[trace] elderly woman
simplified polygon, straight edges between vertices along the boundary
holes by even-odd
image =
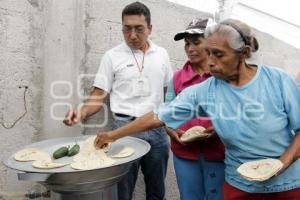
[[[181,135],[190,128],[196,126],[202,126],[213,131],[211,122],[208,118],[200,117],[191,120],[179,127],[177,132],[167,129],[167,132],[171,138],[171,149],[173,153],[173,159],[175,172],[181,200],[197,200],[201,199],[218,200],[222,198],[222,188],[224,181],[224,146],[216,134],[205,140],[200,140],[184,144],[180,139]],[[170,103],[179,94],[186,88],[204,81],[210,77],[208,66],[206,60],[207,56],[204,49],[204,31],[208,23],[208,19],[199,19],[201,18],[192,20],[186,29],[176,34],[174,38],[175,41],[184,40],[184,49],[187,56],[188,60],[181,69],[176,72],[173,77],[168,86],[168,91],[166,95],[166,103]]]
[[[165,125],[170,128],[175,129],[187,121],[200,115],[209,115],[214,127],[225,146],[226,151],[225,156],[225,182],[223,190],[223,196],[225,200],[250,199],[278,199],[295,200],[300,198],[300,159],[300,110],[300,90],[295,81],[287,74],[280,70],[271,67],[250,65],[246,63],[246,59],[250,57],[251,53],[258,49],[258,44],[249,27],[240,21],[234,20],[226,20],[216,25],[208,28],[205,32],[206,41],[205,48],[208,55],[208,64],[213,77],[200,84],[189,87],[178,95],[174,101],[158,110],[157,114],[149,113],[138,119],[127,126],[98,136],[95,141],[96,147],[101,147],[107,142],[112,141],[123,136],[133,134],[139,131]],[[277,158],[284,164],[280,174],[266,181],[260,182],[248,181],[240,176],[237,172],[237,168],[243,163],[264,158]]]

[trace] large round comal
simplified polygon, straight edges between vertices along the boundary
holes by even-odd
[[[48,169],[40,169],[32,167],[32,162],[21,162],[14,160],[14,153],[3,162],[8,167],[20,171],[19,176],[20,180],[36,181],[46,186],[50,190],[62,194],[86,194],[104,190],[114,185],[128,172],[130,164],[131,163],[139,159],[147,153],[150,149],[150,145],[146,142],[140,139],[133,137],[124,137],[111,144],[111,146],[106,155],[110,156],[114,155],[124,148],[127,147],[134,149],[134,153],[128,157],[122,158],[117,158],[113,165],[106,167],[89,170],[77,170],[72,168],[68,165],[60,168]],[[29,148],[37,148],[49,153],[51,155],[58,148],[62,146],[71,146],[75,143],[79,143],[85,141],[90,135],[85,136],[50,139],[31,144],[22,148],[22,149]],[[72,157],[67,156],[54,161],[57,162],[72,162]]]

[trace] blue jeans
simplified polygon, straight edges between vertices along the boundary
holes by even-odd
[[[200,156],[199,160],[189,160],[177,157],[174,154],[173,159],[175,172],[180,193],[181,200],[222,200],[222,190],[225,179],[224,176],[224,171],[225,167],[224,162],[220,161],[207,161],[203,159],[203,156]]]
[[[134,162],[131,166],[128,173],[126,174],[118,184],[118,200],[131,200],[134,189],[138,175],[139,166],[144,176],[146,195],[146,200],[161,200],[165,199],[165,187],[164,183],[166,175],[168,159],[169,157],[169,146],[167,136],[163,128],[159,128],[144,132],[132,136],[146,141],[151,145],[151,150],[138,161]],[[131,119],[115,117],[113,120],[113,129],[124,126],[126,124],[132,121]]]

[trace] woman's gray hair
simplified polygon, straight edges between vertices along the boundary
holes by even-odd
[[[252,52],[254,52],[258,50],[259,46],[257,41],[250,27],[244,23],[238,20],[231,19],[227,19],[215,25],[206,28],[205,33],[205,38],[206,38],[217,32],[220,33],[226,37],[228,43],[231,48],[238,52],[242,52],[243,51],[245,46],[249,46],[250,47]],[[248,59],[251,55],[247,55]]]

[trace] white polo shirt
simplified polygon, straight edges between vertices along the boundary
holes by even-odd
[[[136,80],[140,76],[139,67],[142,68],[143,52],[140,50],[132,50],[139,65],[137,65],[131,50],[125,42],[111,49],[104,54],[94,82],[93,86],[101,89],[109,93],[110,93],[110,104],[112,112],[124,114],[132,116],[139,117],[146,113],[155,110],[163,102],[164,96],[163,88],[166,87],[173,74],[172,71],[168,54],[165,49],[156,45],[152,42],[148,41],[149,45],[150,45],[144,56],[144,68],[142,72],[142,76],[146,76],[149,81],[150,89],[150,95],[146,96],[135,96],[133,93],[133,80]]]

